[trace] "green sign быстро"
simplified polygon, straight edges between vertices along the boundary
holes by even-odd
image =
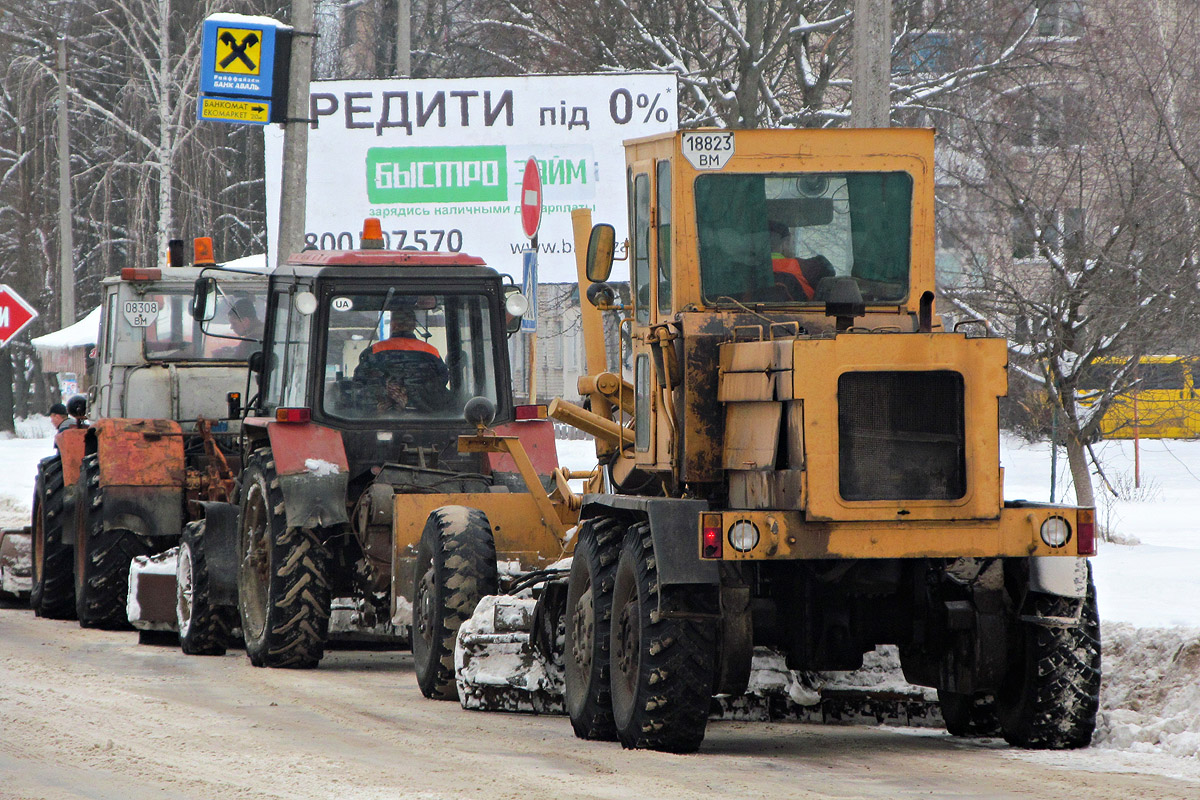
[[[368,200],[373,204],[459,202],[504,202],[508,197],[507,162],[505,146],[487,146],[391,148],[369,148],[366,163]]]

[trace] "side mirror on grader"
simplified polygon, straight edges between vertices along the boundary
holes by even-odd
[[[589,281],[596,283],[605,282],[609,277],[614,259],[615,241],[615,230],[611,224],[602,223],[594,226],[589,237],[586,261],[586,275]]]

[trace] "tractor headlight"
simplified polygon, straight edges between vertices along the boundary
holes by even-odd
[[[1044,543],[1053,548],[1063,547],[1069,541],[1071,534],[1071,528],[1066,519],[1060,516],[1051,516],[1043,522],[1040,529],[1040,536]]]
[[[747,520],[739,520],[729,527],[728,538],[731,547],[738,551],[745,553],[756,547],[760,539],[760,532],[755,524]]]

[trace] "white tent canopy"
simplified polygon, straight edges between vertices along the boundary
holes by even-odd
[[[33,345],[41,353],[45,351],[59,351],[81,346],[94,346],[98,340],[101,312],[101,308],[98,306],[85,317],[72,325],[62,329],[31,340]]]

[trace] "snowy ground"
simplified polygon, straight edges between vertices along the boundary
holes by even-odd
[[[1014,758],[1108,770],[1124,768],[1200,781],[1200,442],[1148,440],[1140,445],[1140,487],[1134,485],[1134,446],[1128,442],[1105,442],[1096,448],[1107,478],[1122,496],[1114,499],[1097,481],[1098,522],[1112,533],[1115,541],[1101,542],[1100,556],[1093,561],[1103,628],[1105,677],[1101,717],[1094,746],[1086,752],[1058,754],[1013,753]],[[36,462],[53,450],[49,423],[41,417],[19,423],[18,437],[35,437],[0,440],[0,525],[11,528],[27,524]],[[1028,444],[1007,436],[1001,443],[1007,499],[1049,500],[1050,452],[1046,444]],[[591,441],[558,441],[561,463],[576,469],[588,469],[594,460]],[[1062,485],[1065,459],[1060,452],[1059,500],[1071,491]]]

